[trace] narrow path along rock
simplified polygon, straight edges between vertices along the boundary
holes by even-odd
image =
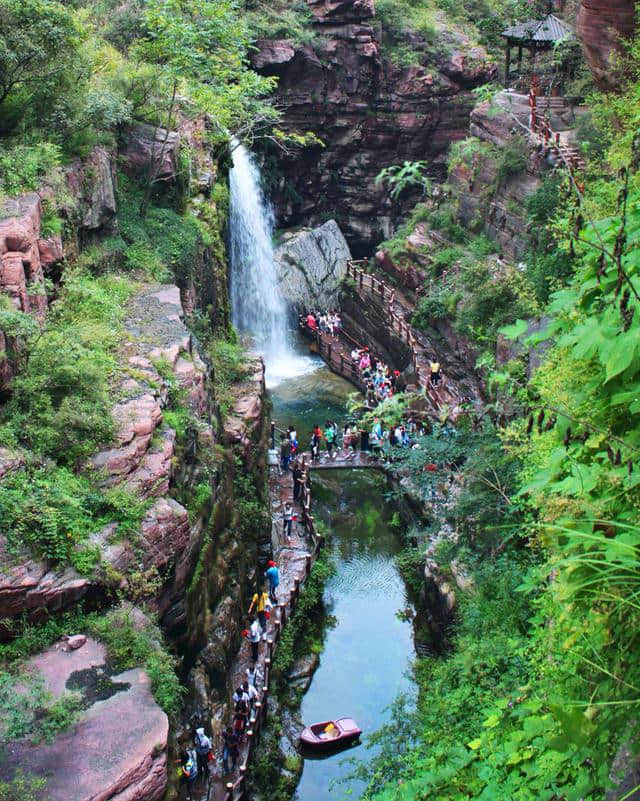
[[[286,624],[295,607],[295,590],[307,577],[315,552],[314,543],[302,522],[302,509],[299,503],[293,501],[293,482],[291,473],[280,474],[276,467],[272,467],[269,481],[272,518],[272,537],[274,545],[274,558],[280,569],[280,582],[277,594],[278,606],[274,608],[268,623],[267,640],[260,643],[258,664],[262,680],[258,688],[261,694],[261,708],[265,710],[269,687],[267,664],[270,643],[277,640],[277,630]],[[205,801],[209,792],[208,801],[229,798],[227,786],[243,780],[251,754],[250,737],[245,736],[238,761],[238,770],[227,776],[222,775],[222,765],[218,764],[213,770],[210,789],[205,785],[198,784],[194,796],[200,801]],[[247,668],[253,664],[250,644],[244,639],[229,674],[229,688],[236,688],[245,680]],[[283,535],[282,512],[286,501],[292,502],[297,519],[292,528],[292,536],[288,542]],[[222,739],[214,737],[214,750],[217,756],[222,753]],[[248,729],[254,732],[257,728],[254,711]],[[232,700],[229,696],[229,710],[233,709]],[[274,644],[272,651],[276,650],[278,644]]]

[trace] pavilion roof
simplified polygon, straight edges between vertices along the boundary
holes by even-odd
[[[550,46],[554,43],[566,37],[575,38],[574,30],[568,23],[552,14],[548,14],[542,20],[529,20],[510,27],[503,31],[501,35],[507,39],[523,44],[528,44],[544,46]]]

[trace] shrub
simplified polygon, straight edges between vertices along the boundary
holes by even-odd
[[[414,313],[411,319],[411,324],[424,331],[429,328],[432,320],[442,319],[446,317],[448,313],[448,309],[443,297],[443,293],[432,293],[421,300],[417,309]]]
[[[528,151],[528,144],[524,137],[519,135],[514,135],[504,143],[503,147],[499,150],[497,176],[499,181],[504,181],[509,177],[523,171],[527,167]]]
[[[42,791],[46,785],[46,779],[34,776],[30,774],[25,774],[23,770],[18,769],[13,779],[9,781],[0,781],[0,801],[37,801],[41,796]]]
[[[85,545],[90,535],[107,523],[118,522],[123,533],[137,531],[146,507],[124,489],[98,491],[85,476],[76,476],[66,468],[36,467],[15,472],[5,477],[0,486],[0,530],[6,538],[10,550],[17,553],[26,545],[39,555],[56,562],[69,563],[82,573],[91,573],[99,561],[99,549]]]
[[[52,143],[40,143],[32,145],[19,145],[9,146],[0,144],[0,191],[10,195],[14,195],[38,189],[44,176],[60,165],[61,161],[60,147]]]
[[[50,312],[45,330],[32,347],[26,368],[14,381],[14,394],[3,415],[4,421],[9,422],[23,444],[66,465],[78,464],[113,436],[113,424],[111,416],[112,399],[109,393],[109,380],[117,369],[113,353],[117,344],[122,312],[122,303],[132,290],[131,284],[113,277],[90,280],[78,275],[70,275],[59,301]]]

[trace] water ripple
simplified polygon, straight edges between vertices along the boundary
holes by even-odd
[[[359,553],[348,557],[345,561],[339,561],[338,572],[329,582],[327,588],[330,593],[351,596],[361,596],[373,593],[380,595],[387,592],[395,594],[402,591],[402,584],[394,563],[386,556]]]

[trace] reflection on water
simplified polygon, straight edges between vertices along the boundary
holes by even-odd
[[[400,692],[411,692],[412,684],[407,672],[414,654],[411,624],[398,619],[396,612],[408,605],[405,586],[393,562],[400,545],[388,526],[392,511],[383,501],[384,478],[370,471],[336,471],[329,474],[329,485],[325,484],[326,473],[318,474],[314,484],[315,513],[328,523],[332,534],[331,548],[336,559],[337,573],[326,586],[325,599],[329,611],[336,619],[336,626],[328,631],[319,667],[302,704],[302,718],[307,723],[342,716],[352,716],[367,735],[389,720],[386,708]],[[375,752],[361,747],[320,761],[306,761],[296,796],[297,801],[319,801],[352,792],[351,798],[359,798],[365,783],[352,781],[333,788],[333,783],[347,777],[354,768],[346,759],[367,763]]]
[[[413,684],[406,672],[414,655],[411,624],[398,619],[396,612],[408,605],[405,586],[395,567],[394,557],[400,546],[388,525],[394,508],[384,502],[385,481],[379,473],[365,470],[336,470],[313,473],[314,514],[327,523],[332,535],[330,546],[335,557],[337,572],[327,585],[325,595],[327,609],[335,617],[336,625],[327,632],[319,667],[302,702],[302,717],[306,724],[342,716],[352,716],[364,731],[364,738],[390,719],[385,709],[401,691],[412,692]],[[281,382],[273,392],[273,418],[281,429],[294,424],[297,428],[301,447],[306,447],[314,423],[334,419],[341,425],[346,417],[345,403],[354,388],[323,366],[315,370]],[[316,801],[343,796],[351,788],[353,800],[359,798],[365,786],[357,781],[332,788],[333,782],[346,778],[353,770],[347,759],[368,763],[374,751],[361,747],[321,760],[306,760],[296,796],[297,801]]]

